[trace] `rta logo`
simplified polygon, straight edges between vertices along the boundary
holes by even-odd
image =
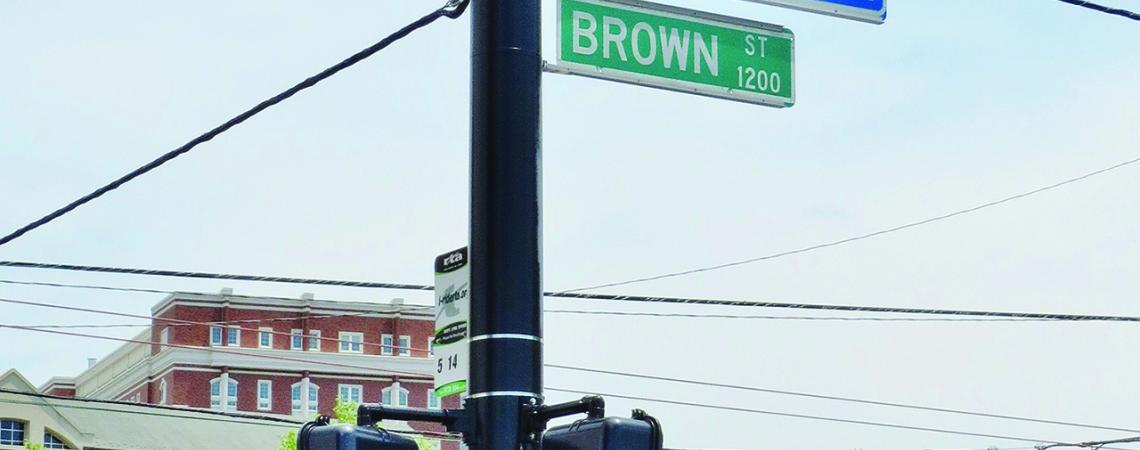
[[[463,252],[456,252],[447,256],[443,261],[444,265],[451,266],[463,262],[464,257]]]

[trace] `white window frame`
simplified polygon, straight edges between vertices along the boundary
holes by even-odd
[[[258,348],[272,349],[274,346],[274,336],[272,327],[260,327],[258,330]],[[268,336],[268,343],[267,345],[263,343],[263,338]]]
[[[159,389],[159,404],[164,405],[168,403],[168,385],[166,380],[162,379],[159,384],[158,391]]]
[[[410,392],[401,386],[399,382],[396,382],[382,390],[381,399],[381,403],[387,404],[393,406],[408,406],[410,403]],[[402,394],[407,400],[404,404],[400,405],[400,397]],[[389,402],[383,402],[384,395],[388,395]],[[397,394],[394,396],[391,394]]]
[[[400,335],[397,342],[398,352],[398,356],[411,356],[411,351],[412,339],[410,335]]]
[[[257,380],[257,389],[256,393],[257,399],[257,409],[261,411],[272,411],[272,399],[273,397],[272,380]],[[267,397],[262,397],[262,386],[266,386]]]
[[[303,415],[305,416],[316,413],[319,409],[319,393],[320,387],[306,378],[290,386],[291,404],[291,413],[295,415]],[[316,391],[317,402],[315,403],[309,400],[309,393],[304,389],[308,385],[308,389]],[[299,394],[300,399],[293,399],[292,395],[293,389],[297,389]]]
[[[218,325],[211,325],[209,329],[209,338],[210,346],[220,346],[224,345],[225,339],[224,331],[222,326]],[[217,331],[217,340],[215,340],[215,331]]]
[[[44,430],[44,440],[43,449],[71,449],[76,448],[70,444],[57,434],[51,430],[45,427]],[[53,440],[58,442],[49,442],[49,440]]]
[[[228,374],[223,373],[222,376],[210,380],[210,409],[226,411],[237,411],[237,406],[238,382],[229,377]],[[230,396],[228,388],[230,383],[234,385],[236,395]],[[218,395],[213,395],[212,390],[216,382],[219,388]],[[233,403],[232,407],[229,403]]]
[[[307,351],[316,352],[321,352],[321,330],[309,330],[308,335],[308,341]]]
[[[169,340],[170,328],[169,326],[163,328],[160,332],[160,344],[169,344]],[[160,351],[165,348],[160,348]]]
[[[290,350],[304,350],[304,334],[302,329],[291,329],[290,336]]]
[[[434,388],[427,388],[426,393],[426,403],[428,408],[433,409],[441,409],[441,400],[436,394]],[[433,399],[435,402],[434,406],[432,403]]]
[[[338,384],[338,397],[343,402],[351,401],[359,404],[363,403],[363,385],[355,384]],[[356,395],[354,399],[345,398],[343,395],[346,389],[352,390],[356,390]]]
[[[338,337],[338,351],[342,353],[363,353],[363,342],[364,338],[362,332],[339,332]]]
[[[394,350],[395,342],[393,334],[381,334],[381,355],[390,356],[394,354]]]
[[[0,422],[6,422],[20,425],[20,432],[22,436],[22,440],[17,443],[14,439],[9,442],[7,442],[0,444],[6,446],[10,445],[17,446],[23,446],[25,442],[30,442],[29,429],[29,422],[13,418],[6,417],[0,420]],[[6,430],[11,431],[14,436],[16,429],[13,424],[13,428],[3,428]]]
[[[226,335],[225,340],[226,346],[237,347],[241,347],[241,327],[236,325],[226,326]]]

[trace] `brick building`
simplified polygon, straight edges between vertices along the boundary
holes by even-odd
[[[385,304],[315,300],[309,293],[298,299],[238,296],[227,289],[218,294],[175,293],[152,306],[152,325],[133,339],[151,344],[125,344],[74,378],[54,377],[38,390],[45,394],[239,412],[311,418],[317,414],[331,415],[335,399],[416,407],[459,407],[457,398],[440,400],[433,395],[433,361],[429,354],[435,324],[432,308],[408,308],[398,299]],[[409,423],[412,428],[425,431],[444,431],[435,424]],[[457,444],[444,442],[443,449],[458,448]],[[180,321],[207,322],[212,324],[188,324]]]

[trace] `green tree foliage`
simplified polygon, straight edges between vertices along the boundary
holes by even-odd
[[[297,450],[297,431],[290,431],[282,436],[280,443],[279,450]]]
[[[338,396],[335,401],[334,407],[333,409],[335,418],[338,422],[352,425],[356,425],[357,421],[357,410],[359,405],[355,402],[348,401],[344,401]]]

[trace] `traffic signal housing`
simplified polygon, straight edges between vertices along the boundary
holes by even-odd
[[[634,410],[633,418],[608,417],[583,419],[570,424],[552,428],[544,433],[542,448],[546,450],[662,450],[663,436],[659,422],[641,410]]]
[[[314,423],[310,423],[303,426],[298,436],[298,450],[418,450],[418,446],[414,440],[372,427],[364,426],[354,426],[346,424],[336,425],[321,425]]]

